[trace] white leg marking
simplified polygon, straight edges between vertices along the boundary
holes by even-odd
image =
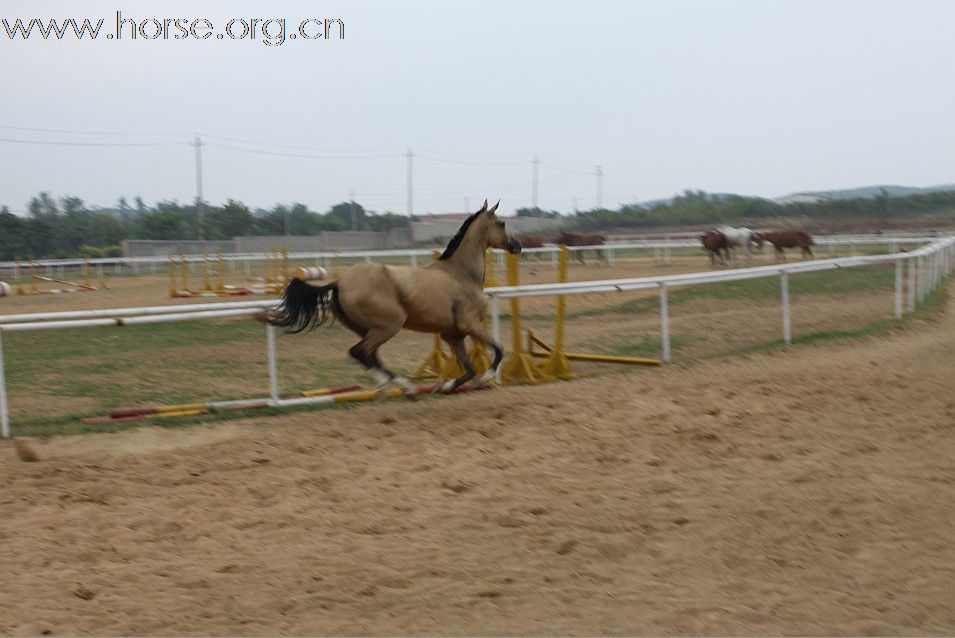
[[[392,379],[382,370],[374,368],[370,371],[374,377],[376,381],[376,389],[380,390],[388,386]]]
[[[407,379],[403,377],[398,376],[391,380],[395,385],[399,387],[405,395],[412,395],[417,394],[417,388]]]
[[[440,385],[440,389],[439,392],[443,393],[447,393],[453,388],[455,381],[454,379],[449,379]]]
[[[496,374],[496,370],[490,369],[479,377],[472,385],[472,389],[481,387],[485,385],[494,379]]]

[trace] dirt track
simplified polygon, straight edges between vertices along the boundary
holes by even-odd
[[[173,430],[149,428],[116,434],[63,437],[36,446],[44,461],[21,464],[8,444],[0,452],[0,632],[7,634],[392,634],[955,634],[951,589],[955,576],[955,535],[950,514],[955,503],[955,303],[938,322],[916,322],[889,336],[861,341],[827,343],[532,388],[505,388],[467,396],[309,412]]]

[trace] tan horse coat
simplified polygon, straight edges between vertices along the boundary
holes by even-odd
[[[466,372],[463,376],[447,384],[442,390],[452,390],[473,378],[475,373],[464,346],[464,338],[469,336],[485,347],[494,348],[495,357],[492,369],[477,382],[485,383],[493,377],[502,357],[501,346],[492,342],[482,322],[486,313],[483,289],[486,249],[492,247],[520,253],[520,242],[505,232],[505,222],[496,216],[497,204],[489,210],[485,201],[484,207],[466,220],[439,260],[420,267],[360,263],[344,271],[338,280],[322,286],[313,286],[297,280],[291,281],[284,292],[281,306],[268,319],[270,323],[300,331],[324,323],[329,311],[362,339],[348,351],[356,360],[375,374],[381,387],[394,382],[410,393],[412,385],[381,365],[377,352],[379,348],[404,328],[419,331],[440,333]]]

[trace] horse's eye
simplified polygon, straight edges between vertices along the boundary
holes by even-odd
[[[503,229],[505,226],[505,222],[503,221],[498,221],[497,224],[499,227]]]

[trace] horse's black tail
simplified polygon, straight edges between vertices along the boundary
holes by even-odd
[[[330,303],[333,294],[337,293],[337,280],[325,285],[317,286],[311,285],[294,277],[285,288],[280,303],[277,308],[269,313],[267,320],[271,325],[289,328],[289,332],[296,333],[312,329],[328,321]]]

